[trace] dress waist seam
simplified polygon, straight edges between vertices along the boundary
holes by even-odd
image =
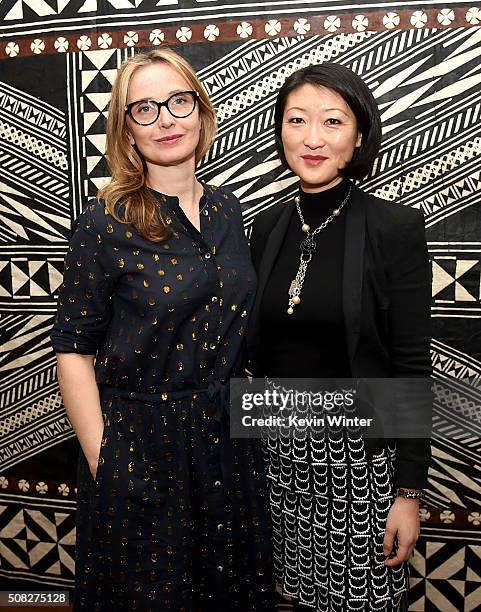
[[[228,397],[229,385],[230,384],[217,380],[208,383],[206,387],[172,390],[160,390],[154,393],[131,391],[127,389],[103,384],[98,384],[101,390],[113,395],[126,399],[143,401],[151,403],[166,403],[177,400],[186,399],[195,399],[197,395],[206,395],[210,401],[214,401],[218,398],[222,400],[223,404]]]

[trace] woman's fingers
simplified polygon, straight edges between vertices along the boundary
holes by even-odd
[[[409,559],[412,553],[414,547],[414,543],[410,546],[400,544],[396,553],[396,555],[391,558],[385,560],[385,566],[396,566]]]
[[[383,551],[386,556],[390,555],[392,551],[396,534],[396,531],[387,526],[384,538],[383,545]]]

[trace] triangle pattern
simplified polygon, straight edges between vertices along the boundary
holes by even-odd
[[[95,186],[95,190],[94,191],[96,192],[104,186],[111,179],[108,177],[91,177],[90,180],[93,184]]]
[[[104,134],[92,134],[85,136],[88,140],[103,157],[105,151],[106,135]]]
[[[458,301],[462,301],[475,302],[477,301],[476,297],[472,296],[460,283],[456,281],[455,286],[455,300]]]
[[[10,266],[8,261],[0,261],[0,297],[12,297],[12,278]]]
[[[26,539],[32,542],[39,542],[40,540],[38,536],[28,527],[26,529]]]
[[[84,125],[84,131],[87,133],[97,119],[101,116],[101,112],[84,112],[82,116],[83,117]]]
[[[96,167],[103,158],[103,156],[89,156],[86,158],[87,168],[87,174],[91,174]]]
[[[37,564],[57,545],[53,542],[40,542],[34,546],[29,552],[29,556],[31,565]]]
[[[13,263],[11,264],[12,274],[12,278],[13,294],[16,294],[28,283],[29,279],[28,275],[23,272],[18,266]]]
[[[88,51],[84,54],[95,68],[100,72],[107,63],[108,63],[112,56],[116,53],[116,49],[107,49],[105,50]]]
[[[48,568],[48,574],[59,575],[60,575],[62,570],[61,565],[59,561],[57,561]]]
[[[49,282],[50,290],[51,295],[58,289],[61,284],[63,280],[63,275],[50,263],[48,263]]]
[[[15,538],[13,538],[13,541],[25,552],[27,552],[27,543],[25,539]]]
[[[17,0],[17,1],[6,15],[5,14],[4,20],[19,20],[23,19],[23,7],[22,0]]]
[[[70,0],[57,0],[57,13],[59,14],[67,7],[70,2]]]
[[[26,533],[24,519],[24,515],[23,510],[19,510],[17,514],[13,517],[11,519],[7,525],[2,529],[2,538],[20,539],[25,542],[26,537]]]
[[[80,13],[87,12],[96,12],[97,10],[97,0],[85,0],[84,4],[78,9],[79,14]]]
[[[480,260],[457,260],[456,265],[456,273],[455,278],[458,279],[464,274],[468,271],[472,269],[479,261]]]
[[[81,73],[81,83],[82,91],[85,91],[87,88],[89,86],[99,73],[99,71],[97,70],[83,70]]]
[[[33,297],[44,297],[50,295],[46,291],[41,288],[38,284],[31,280],[30,279],[29,286],[29,295]]]
[[[94,105],[99,111],[104,111],[107,107],[111,97],[110,93],[98,92],[100,93],[89,93],[85,94],[86,96]]]
[[[432,267],[433,277],[433,297],[438,294],[451,284],[455,282],[455,277],[443,268],[438,262],[439,261],[433,261]]]
[[[105,69],[103,71],[102,69],[102,74],[108,81],[112,86],[114,82],[117,74],[117,69]]]

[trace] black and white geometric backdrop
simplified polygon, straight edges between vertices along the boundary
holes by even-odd
[[[59,396],[49,338],[72,221],[109,175],[104,161],[105,123],[110,88],[120,62],[138,50],[169,44],[185,55],[195,66],[216,107],[220,125],[218,140],[197,173],[206,181],[231,188],[242,201],[247,232],[256,213],[276,202],[289,201],[295,191],[293,176],[282,169],[274,151],[272,122],[275,94],[286,77],[299,67],[328,60],[345,64],[362,76],[376,97],[383,118],[383,146],[374,171],[362,184],[367,191],[421,210],[425,216],[433,277],[432,313],[434,334],[432,353],[435,377],[449,383],[436,395],[434,444],[428,498],[421,512],[423,529],[412,564],[411,610],[469,611],[481,608],[481,328],[481,132],[481,7],[469,2],[366,2],[350,4],[337,0],[322,2],[268,2],[197,0],[0,0],[0,587],[71,588],[73,584],[76,443]]]

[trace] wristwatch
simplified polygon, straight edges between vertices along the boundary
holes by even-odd
[[[397,497],[403,497],[409,499],[422,499],[424,496],[424,491],[422,490],[414,490],[402,488],[398,488],[396,494]]]

